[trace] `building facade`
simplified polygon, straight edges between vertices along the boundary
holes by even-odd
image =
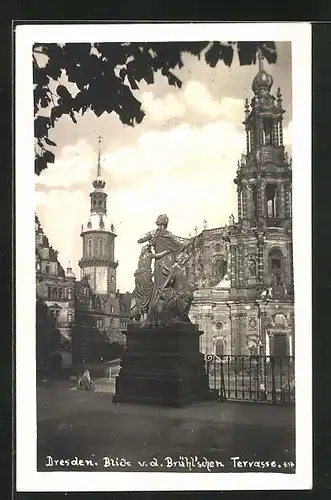
[[[259,71],[253,81],[252,88],[254,95],[250,104],[246,99],[245,108],[246,152],[239,161],[234,182],[237,187],[237,222],[231,215],[228,226],[212,229],[206,229],[198,236],[191,270],[198,284],[191,310],[191,318],[203,331],[201,348],[204,353],[227,354],[248,354],[254,352],[267,355],[284,356],[294,355],[294,292],[292,236],[292,166],[283,144],[283,118],[282,97],[279,88],[275,97],[271,92],[273,78],[263,69],[263,59],[259,57]]]

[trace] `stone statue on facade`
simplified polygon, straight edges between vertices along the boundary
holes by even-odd
[[[235,219],[233,214],[232,213],[229,217],[229,226],[233,226],[235,223]]]
[[[171,322],[189,322],[188,313],[193,297],[190,282],[187,271],[188,263],[193,245],[196,238],[184,238],[176,236],[167,229],[169,220],[166,214],[161,214],[156,221],[157,228],[149,232],[137,241],[140,243],[149,242],[142,250],[139,260],[138,268],[135,274],[136,287],[134,292],[135,304],[135,318],[143,319],[142,326],[154,326],[167,324]],[[152,259],[154,259],[154,273],[150,268]],[[155,253],[150,250],[153,246]]]
[[[256,276],[256,259],[255,255],[249,254],[246,257],[246,277],[249,278],[255,278]]]

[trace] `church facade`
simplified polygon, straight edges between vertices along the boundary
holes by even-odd
[[[205,353],[213,353],[218,355],[259,353],[263,355],[294,356],[294,291],[292,235],[292,167],[283,143],[283,109],[280,88],[275,96],[271,93],[273,78],[263,69],[263,60],[259,58],[259,71],[252,84],[253,97],[250,104],[246,98],[245,111],[246,151],[239,161],[234,182],[237,188],[237,222],[231,214],[228,226],[203,230],[197,238],[191,270],[198,284],[190,314],[191,319],[204,333],[201,338],[201,350]]]

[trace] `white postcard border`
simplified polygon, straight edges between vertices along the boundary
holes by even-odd
[[[15,103],[16,234],[16,433],[17,481],[16,486],[18,491],[142,491],[191,490],[265,490],[310,489],[312,485],[312,326],[311,273],[311,85],[311,25],[307,23],[180,23],[176,24],[157,24],[21,25],[15,27],[15,68],[16,72]],[[112,472],[111,477],[105,472],[37,472],[37,459],[35,340],[35,232],[34,227],[35,199],[33,105],[32,65],[31,60],[32,46],[34,42],[149,41],[171,41],[230,40],[255,41],[260,40],[287,41],[292,42],[293,108],[293,242],[295,287],[296,369],[296,474],[248,473],[197,474],[193,473],[146,473]]]

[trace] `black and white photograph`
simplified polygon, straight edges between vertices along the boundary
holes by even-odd
[[[16,387],[17,491],[126,491],[280,489],[311,489],[312,483],[311,279],[311,31],[309,23],[225,23],[41,24],[16,26],[15,57],[16,281]]]

